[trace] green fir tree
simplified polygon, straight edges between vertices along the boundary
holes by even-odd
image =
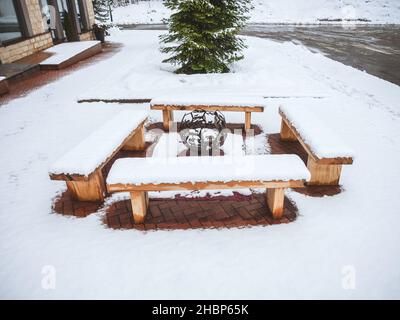
[[[179,66],[177,73],[191,74],[198,73],[228,73],[230,64],[243,58],[241,51],[246,47],[243,40],[237,36],[248,18],[247,14],[251,8],[251,0],[165,0],[164,3],[166,7],[174,11],[169,20],[169,33],[160,37],[162,45],[161,51],[170,56],[162,62],[172,63]]]

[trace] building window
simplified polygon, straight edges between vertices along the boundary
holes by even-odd
[[[71,0],[57,0],[58,4],[58,8],[60,16],[61,23],[63,36],[62,38],[66,38],[68,41],[72,41],[77,40],[77,32],[75,24],[76,18],[74,14],[73,10],[71,10],[71,4],[72,4]]]
[[[66,1],[67,0],[58,0],[58,9],[60,13],[61,22],[63,26],[64,30],[64,37],[65,35],[65,30],[66,16],[68,13],[68,5]]]
[[[81,6],[81,1],[75,0],[74,0],[75,2],[76,11],[77,15],[77,19],[81,30],[84,30],[83,19],[83,17],[81,13],[81,9],[80,4]]]
[[[5,43],[22,37],[22,33],[21,29],[16,10],[14,6],[13,1],[0,1],[0,43]]]
[[[73,30],[77,35],[90,29],[88,16],[88,12],[86,4],[86,0],[58,0],[58,7],[61,13],[63,11],[63,15],[61,18],[63,23],[64,29],[67,29],[66,24],[67,24],[66,19],[66,15],[68,14],[71,26]]]

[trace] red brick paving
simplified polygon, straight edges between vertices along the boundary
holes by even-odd
[[[119,201],[111,204],[105,208],[104,222],[109,228],[120,229],[155,230],[213,228],[237,228],[255,226],[265,226],[284,223],[289,223],[295,220],[298,215],[297,208],[289,199],[285,198],[284,216],[279,220],[274,220],[265,202],[265,194],[254,194],[247,196],[235,192],[233,196],[228,197],[224,196],[195,198],[191,199],[185,198],[178,195],[173,199],[151,199],[147,215],[144,224],[135,224],[132,217],[130,200]],[[97,204],[72,200],[67,190],[53,202],[53,210],[58,213],[78,217],[84,217],[97,211],[102,206],[101,202]],[[298,142],[281,142],[278,134],[268,135],[268,142],[271,147],[271,154],[298,154],[306,163],[307,155]],[[327,187],[313,186],[293,190],[311,196],[318,197],[340,193],[340,187]],[[104,169],[104,175],[106,176],[115,159],[123,157],[145,157],[145,151],[129,152],[124,151],[118,154]],[[151,124],[151,128],[160,127],[161,123]],[[262,130],[255,126],[255,131],[258,135]],[[231,129],[241,125],[230,125]]]
[[[101,203],[85,202],[72,199],[70,194],[68,190],[55,198],[52,208],[55,213],[57,213],[68,216],[73,216],[81,218],[85,217],[89,215],[98,211],[103,204]]]
[[[131,207],[130,200],[117,201],[106,207],[104,221],[108,227],[116,229],[158,230],[167,229],[227,228],[235,228],[255,226],[266,226],[276,224],[293,222],[298,215],[296,206],[289,199],[285,198],[285,209],[283,218],[279,220],[274,220],[265,202],[265,194],[253,194],[248,197],[234,192],[234,196],[226,197],[221,196],[214,198],[206,197],[189,199],[178,196],[174,199],[151,199],[145,223],[141,224],[134,224]],[[103,203],[82,202],[71,199],[69,192],[65,192],[56,198],[53,204],[53,211],[63,215],[82,218],[96,212],[102,207]]]
[[[103,221],[110,227],[116,229],[128,229],[149,230],[215,228],[238,228],[258,225],[265,226],[282,223],[288,223],[294,221],[297,216],[297,209],[293,203],[286,198],[285,201],[285,210],[284,217],[279,220],[273,220],[272,216],[265,203],[265,194],[254,194],[250,196],[246,196],[235,194],[236,196],[216,199],[203,198],[187,199],[181,198],[164,200],[150,199],[148,212],[144,224],[135,224],[132,215],[130,200],[119,201],[112,204],[106,208],[106,214]]]

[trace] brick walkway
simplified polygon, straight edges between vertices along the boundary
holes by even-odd
[[[129,200],[121,201],[112,204],[106,211],[105,223],[112,228],[123,228],[144,230],[161,229],[215,228],[234,227],[245,227],[257,225],[265,226],[274,224],[287,223],[294,221],[297,215],[297,208],[287,199],[285,199],[285,216],[279,220],[274,220],[265,203],[265,194],[254,194],[251,196],[243,196],[239,194],[235,194],[235,196],[224,198],[214,199],[210,198],[190,199],[181,198],[168,200],[161,200],[151,199],[149,203],[149,210],[144,224],[134,224],[131,212],[131,205]]]
[[[81,68],[100,61],[111,56],[119,51],[122,45],[117,43],[105,43],[103,46],[103,51],[95,56],[90,57],[64,69],[58,70],[41,70],[33,74],[27,73],[17,77],[15,81],[8,81],[10,92],[7,94],[0,96],[0,107],[12,100],[23,96],[36,89],[54,81]],[[29,56],[24,59],[27,60]]]
[[[212,198],[208,197],[190,199],[178,196],[173,199],[151,199],[147,216],[144,224],[134,224],[131,212],[131,205],[129,199],[112,203],[104,208],[105,214],[103,221],[108,227],[116,229],[159,230],[166,229],[216,228],[247,227],[258,225],[263,226],[291,222],[295,220],[298,214],[296,206],[287,198],[285,198],[285,210],[283,218],[279,220],[274,220],[265,202],[265,193],[255,193],[249,196],[234,193],[234,196],[227,197],[221,196]],[[53,209],[56,213],[71,216],[84,217],[97,211],[104,205],[72,200],[67,190],[54,200]],[[271,154],[285,154],[290,153],[299,155],[306,163],[307,155],[298,142],[281,142],[278,134],[268,135],[268,142],[271,147]],[[334,195],[340,193],[340,187],[327,187],[313,186],[294,190],[300,193],[315,197],[320,197],[326,195]],[[130,157],[145,157],[145,152],[124,152],[119,153],[115,158]],[[103,169],[105,177],[112,165],[112,161]],[[151,124],[151,128],[160,127],[161,123]],[[232,130],[240,125],[229,125]],[[259,128],[255,128],[256,135],[260,133]]]
[[[178,196],[174,199],[150,199],[149,210],[144,224],[134,224],[131,207],[129,199],[115,202],[105,208],[105,216],[103,220],[106,225],[115,229],[136,229],[140,230],[169,229],[244,227],[259,225],[264,226],[293,222],[297,216],[297,208],[289,199],[285,197],[285,209],[284,216],[279,220],[274,220],[265,202],[265,194],[242,195],[234,192],[234,196],[226,197],[206,197],[190,199]],[[53,205],[53,210],[57,213],[68,216],[82,218],[98,211],[103,205],[99,203],[84,202],[72,200],[67,190],[61,196],[57,197]]]

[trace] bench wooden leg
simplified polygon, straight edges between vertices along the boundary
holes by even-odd
[[[250,130],[251,126],[251,112],[245,112],[245,129],[246,131]]]
[[[282,120],[281,125],[280,138],[281,140],[286,141],[296,141],[297,139],[295,135],[283,119]]]
[[[88,181],[66,181],[68,189],[71,193],[74,199],[81,201],[100,202],[104,201],[104,197],[106,193],[105,182],[102,173],[100,169],[98,169],[91,175]]]
[[[169,131],[170,129],[171,124],[174,120],[173,115],[173,111],[171,110],[163,110],[163,127],[165,131]]]
[[[143,150],[145,149],[145,144],[144,129],[144,125],[141,126],[141,127],[137,129],[135,134],[126,142],[122,149],[130,151]]]
[[[8,85],[7,80],[3,79],[4,80],[0,80],[0,96],[4,94],[9,92],[9,88]]]
[[[307,163],[307,167],[311,174],[311,180],[306,185],[338,185],[339,183],[341,173],[342,165],[323,165],[316,163],[309,155]]]
[[[149,205],[149,199],[148,192],[145,192],[145,196],[146,204],[147,208]]]
[[[274,219],[279,219],[283,216],[284,210],[284,188],[276,188],[272,189],[267,189],[266,194],[266,198],[267,204],[269,208],[272,213]]]
[[[144,222],[147,211],[148,203],[148,196],[147,192],[136,191],[132,191],[130,194],[131,196],[131,200],[132,212],[134,220],[136,224]]]

